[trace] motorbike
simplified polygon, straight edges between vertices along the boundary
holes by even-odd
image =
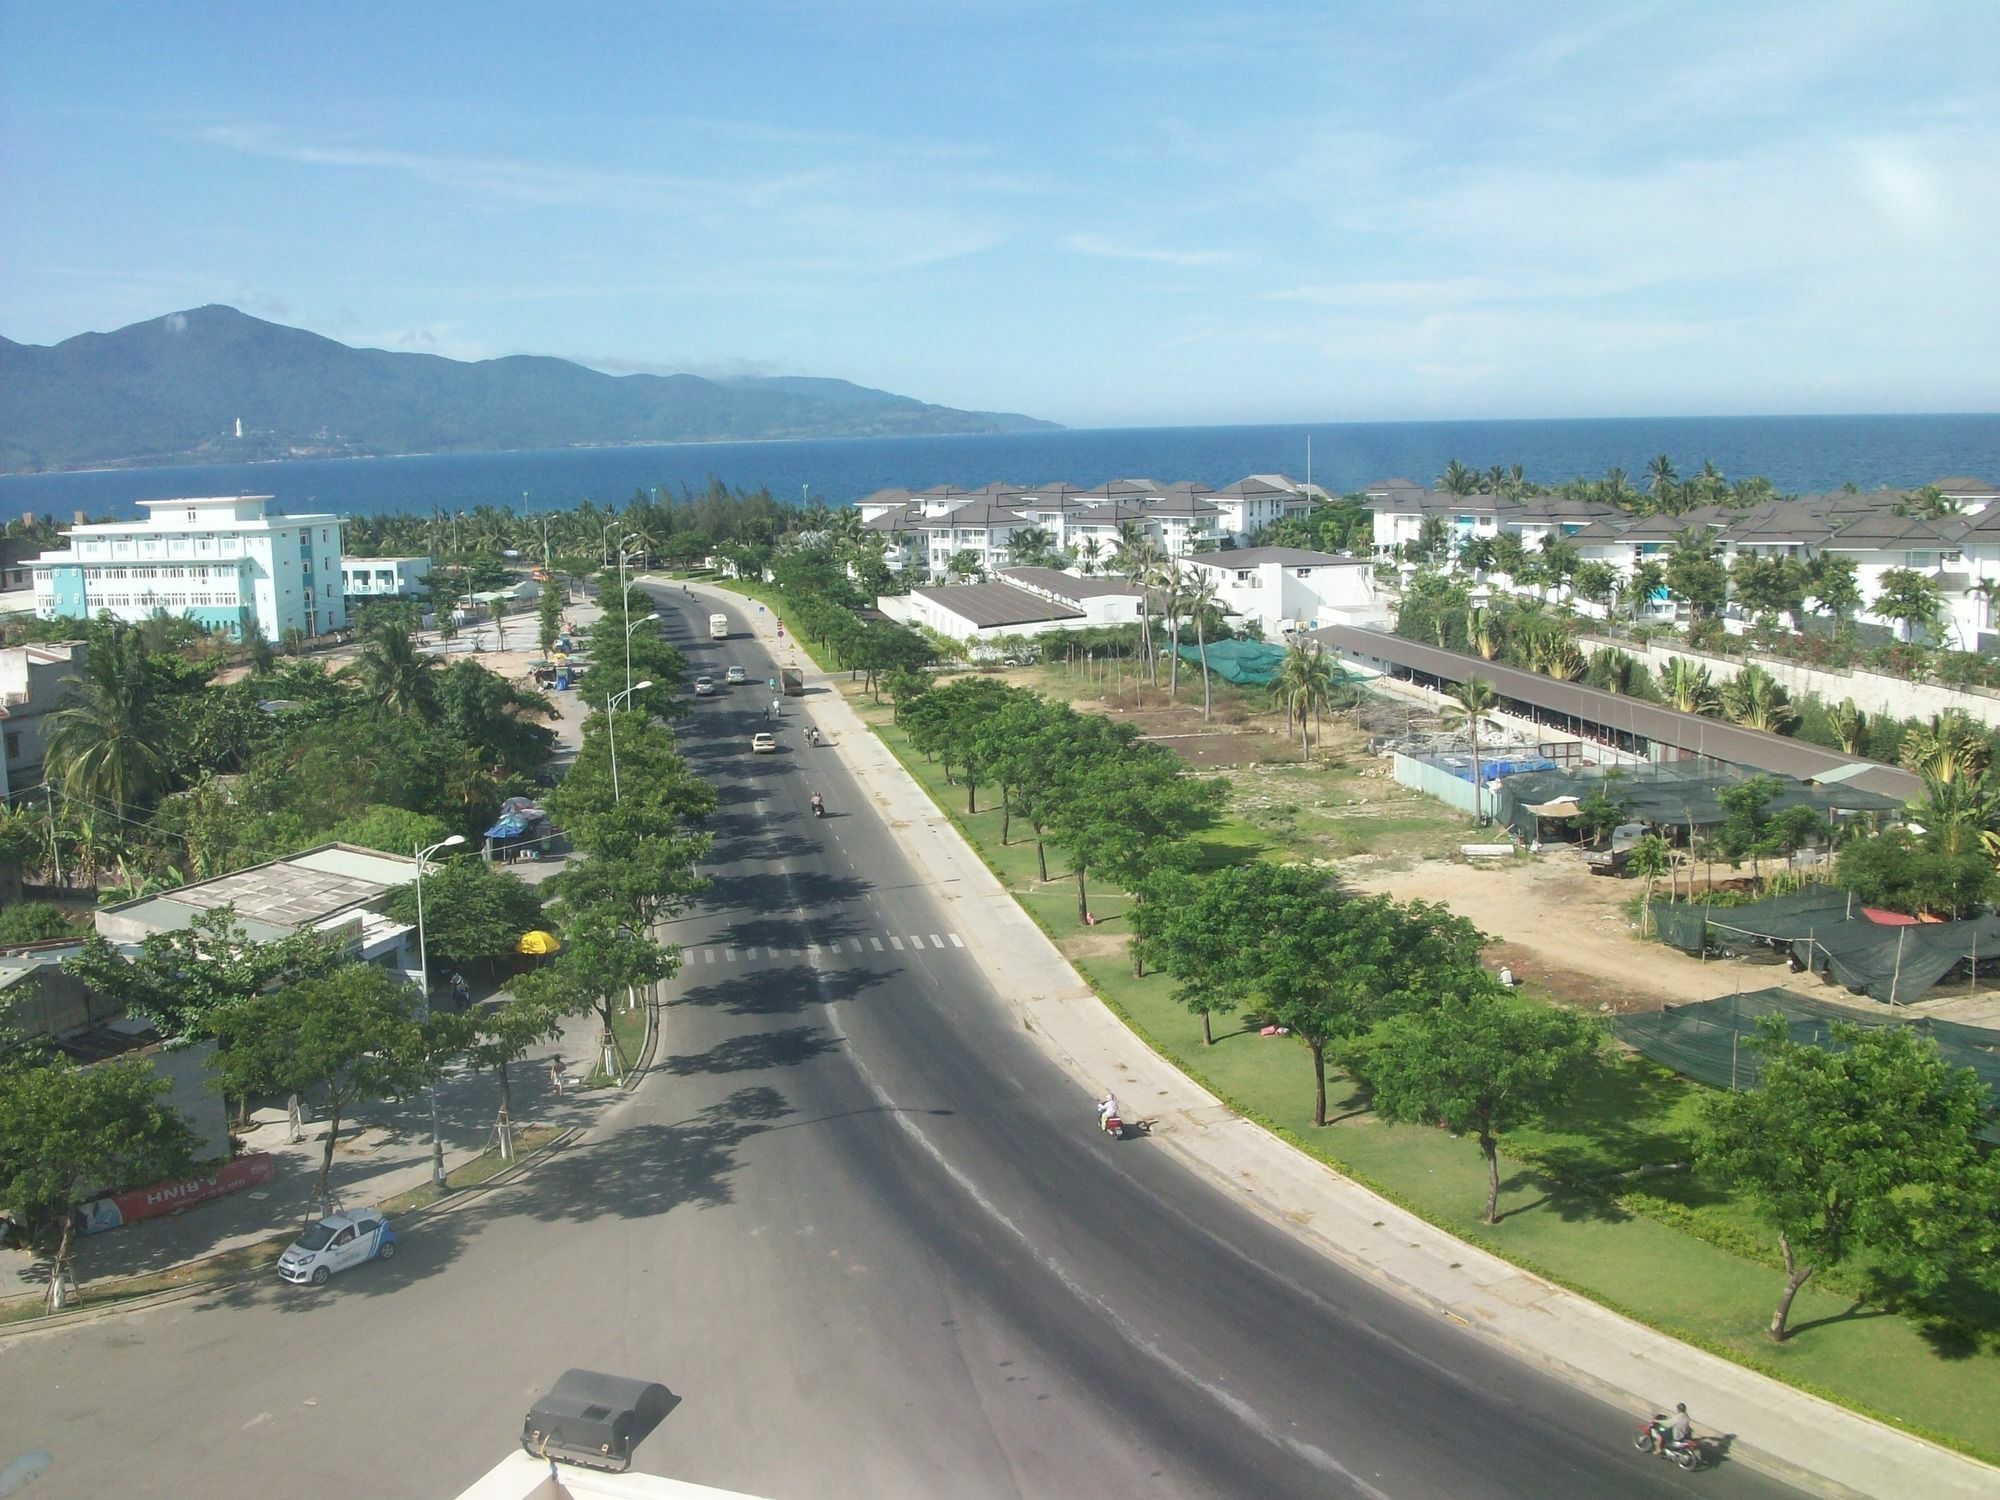
[[[816,818],[824,817],[824,805],[820,797],[816,795],[811,798],[812,812]]]
[[[1694,1471],[1703,1466],[1705,1455],[1698,1438],[1691,1436],[1683,1441],[1673,1441],[1667,1435],[1670,1418],[1665,1414],[1657,1414],[1633,1436],[1634,1448],[1643,1453],[1651,1453],[1658,1449],[1664,1449],[1665,1455],[1686,1471]]]

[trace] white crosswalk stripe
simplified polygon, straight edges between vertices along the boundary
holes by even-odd
[[[946,934],[952,946],[962,949],[966,946],[956,932]]]
[[[901,938],[891,934],[889,940],[895,951],[899,952],[904,951],[904,944]]]
[[[859,938],[850,938],[849,940],[852,951],[856,953],[864,952],[862,944]]]
[[[869,940],[875,953],[884,951],[884,946],[882,940],[878,937],[871,936]]]
[[[930,941],[935,949],[943,949],[946,945],[939,935],[934,933],[930,935]]]

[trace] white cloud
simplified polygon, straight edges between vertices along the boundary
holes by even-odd
[[[1218,250],[1182,250],[1115,242],[1097,234],[1079,233],[1068,236],[1067,244],[1074,251],[1092,257],[1157,263],[1182,268],[1195,268],[1231,263],[1242,258],[1238,252]]]

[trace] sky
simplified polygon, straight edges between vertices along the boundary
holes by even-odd
[[[0,335],[41,344],[217,301],[354,344],[473,358],[540,352],[613,371],[833,375],[952,406],[1025,412],[1076,426],[1470,418],[2000,410],[2000,116],[1989,75],[2000,46],[2000,6],[1989,3],[1633,4],[1101,4],[877,0],[630,4],[103,4],[12,0],[0,9]]]

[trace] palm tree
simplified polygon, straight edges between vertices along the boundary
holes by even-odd
[[[1462,723],[1467,730],[1472,760],[1475,820],[1485,822],[1482,786],[1483,776],[1479,740],[1479,727],[1498,707],[1498,696],[1491,683],[1482,678],[1471,677],[1449,689],[1448,694],[1456,706],[1446,710],[1447,723]]]
[[[436,723],[439,715],[433,680],[437,659],[418,653],[409,632],[386,619],[365,634],[356,663],[349,669],[372,705],[393,716],[414,718],[426,723]]]
[[[1047,565],[1054,550],[1054,538],[1051,532],[1039,525],[1029,525],[1013,530],[1008,541],[1008,555],[1010,561],[1015,568]]]
[[[1911,492],[1893,505],[1892,511],[1895,515],[1926,520],[1941,520],[1959,514],[1960,503],[1944,495],[1935,484],[1930,484]]]
[[[1289,647],[1275,678],[1274,687],[1285,708],[1288,729],[1295,714],[1301,733],[1302,760],[1309,758],[1311,742],[1308,737],[1309,721],[1315,722],[1332,703],[1339,676],[1327,652],[1318,642],[1300,641]]]
[[[1709,713],[1719,705],[1719,697],[1708,668],[1684,658],[1670,656],[1660,674],[1660,687],[1669,706],[1682,713]]]
[[[1187,586],[1186,602],[1195,624],[1204,691],[1203,720],[1208,722],[1211,711],[1211,681],[1206,657],[1205,640],[1205,625],[1208,614],[1215,604],[1218,587],[1217,577],[1212,569],[1201,568]]]
[[[1501,625],[1491,609],[1474,605],[1467,608],[1467,642],[1483,661],[1491,662],[1497,657],[1504,641]]]
[[[1457,496],[1469,496],[1478,492],[1479,478],[1477,472],[1468,468],[1455,458],[1449,461],[1443,473],[1438,476],[1437,484],[1443,492]]]
[[[1671,504],[1679,482],[1679,477],[1669,456],[1661,452],[1647,463],[1647,487],[1652,494],[1657,508],[1665,511]]]
[[[120,817],[147,810],[160,786],[164,763],[152,722],[149,676],[133,635],[121,630],[88,651],[81,675],[65,678],[56,708],[48,715],[45,745],[46,774],[68,795]]]
[[[1081,571],[1084,577],[1094,576],[1104,552],[1103,542],[1096,535],[1085,539],[1079,546],[1077,550]]]
[[[1475,534],[1469,534],[1460,540],[1456,553],[1456,564],[1477,579],[1495,565],[1495,546],[1492,538]]]

